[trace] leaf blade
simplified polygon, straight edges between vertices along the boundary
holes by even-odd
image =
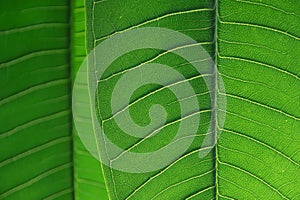
[[[69,90],[68,35],[68,2],[50,1],[45,1],[37,3],[32,1],[17,5],[2,1],[1,6],[2,17],[6,19],[6,23],[1,23],[1,37],[0,46],[6,50],[1,52],[0,77],[1,81],[0,104],[1,133],[0,138],[1,147],[0,166],[1,175],[0,198],[11,199],[25,198],[34,199],[51,197],[64,198],[72,198],[72,167],[70,125]],[[52,125],[52,129],[47,128]]]

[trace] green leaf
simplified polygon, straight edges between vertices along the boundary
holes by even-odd
[[[164,169],[158,171],[146,173],[129,173],[123,172],[103,166],[110,199],[149,199],[155,197],[159,199],[182,199],[203,190],[196,198],[210,199],[214,197],[215,188],[213,152],[203,159],[199,159],[200,147],[205,136],[212,136],[212,133],[207,133],[208,125],[210,121],[210,95],[204,81],[188,62],[184,59],[171,53],[167,53],[160,50],[144,49],[129,53],[116,60],[104,73],[100,82],[99,104],[101,120],[107,137],[122,148],[136,152],[147,152],[156,150],[168,144],[176,132],[181,121],[178,109],[180,103],[168,89],[155,84],[148,84],[135,91],[130,102],[130,113],[134,120],[141,125],[145,125],[149,123],[148,111],[151,105],[159,103],[165,108],[168,114],[166,125],[161,126],[162,130],[154,136],[148,139],[142,140],[129,136],[119,128],[115,121],[111,116],[110,103],[112,91],[120,78],[127,70],[146,62],[158,63],[169,65],[182,74],[187,79],[194,89],[201,109],[200,124],[195,140],[184,155],[177,159]],[[174,4],[173,1],[155,2],[150,3],[143,1],[128,1],[108,1],[91,3],[87,5],[88,20],[87,27],[91,31],[87,39],[91,49],[108,37],[120,32],[124,32],[133,28],[158,26],[179,31],[191,37],[202,45],[213,56],[213,35],[214,13],[211,2],[187,1],[183,4]],[[185,115],[188,118],[193,117],[192,113],[197,111],[196,109]],[[178,80],[169,80],[170,84],[177,84]],[[194,62],[202,62],[200,57]],[[179,100],[189,102],[189,98]],[[110,12],[113,7],[114,12]]]
[[[225,125],[217,147],[217,173],[217,180],[218,188],[217,193],[221,198],[250,199],[299,199],[300,191],[299,185],[300,175],[299,171],[300,159],[299,149],[300,129],[300,86],[299,75],[300,71],[299,64],[300,27],[298,25],[300,15],[299,11],[300,3],[295,1],[248,1],[238,0],[234,1],[224,0],[219,2],[218,23],[218,66],[226,86],[227,106],[227,116]]]
[[[69,6],[66,1],[54,0],[47,0],[43,1],[18,1],[14,3],[7,1],[0,1],[1,22],[0,27],[0,45],[1,49],[0,62],[0,119],[1,123],[0,130],[0,199],[71,199],[73,195],[72,170],[72,139],[70,134],[71,126],[69,59],[69,19],[68,14]]]
[[[110,199],[258,199],[296,199],[300,196],[299,183],[299,151],[300,127],[299,118],[300,114],[299,49],[299,10],[300,3],[285,1],[265,1],[221,0],[217,2],[192,1],[176,4],[172,1],[137,1],[125,0],[121,1],[104,1],[88,2],[87,9],[88,49],[92,50],[95,46],[107,39],[136,28],[147,27],[160,27],[175,30],[185,34],[199,42],[214,58],[225,85],[226,94],[218,88],[215,92],[217,103],[222,103],[218,99],[227,97],[227,110],[219,109],[211,114],[210,98],[206,86],[201,77],[189,81],[198,96],[200,110],[207,111],[200,114],[201,118],[196,138],[185,154],[161,170],[147,173],[128,173],[103,165],[109,195]],[[178,102],[168,90],[154,84],[142,86],[132,95],[128,106],[133,121],[142,126],[150,123],[148,112],[152,104],[160,103],[166,110],[168,115],[166,125],[161,126],[158,134],[145,140],[130,136],[119,127],[110,108],[113,89],[124,74],[138,69],[142,63],[159,63],[168,65],[183,74],[187,79],[195,77],[199,74],[192,70],[190,65],[174,54],[156,49],[143,49],[129,53],[119,58],[104,72],[99,85],[99,119],[108,138],[120,147],[128,151],[143,153],[156,150],[168,144],[176,131],[180,117],[178,111]],[[198,157],[204,137],[208,134],[212,134],[211,146],[220,130],[220,138],[214,150],[202,159]],[[209,133],[207,125],[211,119],[216,120],[214,129]],[[217,116],[226,114],[225,126],[221,126]],[[177,80],[170,80],[171,84]]]
[[[92,1],[74,0],[70,1],[48,0],[40,1],[29,0],[12,2],[0,1],[0,46],[2,50],[0,56],[0,166],[0,199],[118,199],[276,199],[300,199],[300,153],[299,148],[300,134],[300,58],[300,29],[299,25],[300,11],[300,2],[289,0],[206,0],[201,1],[189,0],[177,2],[172,0],[104,0]],[[176,48],[193,49],[190,43],[174,45],[174,52],[153,48],[140,49],[127,53],[114,61],[104,73],[98,85],[99,89],[96,101],[99,121],[109,139],[121,148],[134,153],[144,153],[158,150],[171,142],[183,121],[200,117],[198,130],[193,142],[184,154],[174,160],[169,165],[155,171],[142,173],[129,173],[112,168],[100,163],[89,151],[71,119],[71,90],[82,62],[95,46],[110,38],[144,27],[157,27],[175,30],[192,38],[208,52],[207,59],[198,59],[191,63],[176,53]],[[169,83],[177,87],[188,82],[195,91],[195,95],[178,99],[171,89],[157,84],[142,85],[131,96],[129,102],[130,106],[120,110],[121,116],[128,111],[133,122],[140,126],[151,124],[150,109],[153,104],[161,104],[166,110],[166,122],[153,128],[154,136],[144,139],[132,136],[120,128],[111,105],[113,89],[127,72],[143,73],[141,65],[153,63],[163,64],[180,73],[187,81],[172,78]],[[193,63],[206,63],[209,54],[215,62],[222,80],[214,73],[200,74],[193,67]],[[183,119],[180,112],[182,102],[190,108]],[[217,87],[212,90],[207,85],[206,80],[216,81]],[[167,40],[163,36],[156,41],[164,44]],[[196,99],[199,103],[196,109],[191,102]],[[157,76],[170,75],[157,71]],[[225,125],[221,120],[226,116]],[[224,82],[225,90],[221,89]]]
[[[105,185],[100,163],[92,156],[84,146],[81,141],[75,128],[73,128],[73,145],[74,153],[73,151],[74,171],[74,177],[75,199],[98,199],[100,196],[102,200],[108,199]],[[72,28],[72,57],[71,55],[72,71],[71,75],[73,83],[79,68],[85,57],[87,52],[86,47],[86,31],[85,6],[84,1],[80,0],[75,0],[72,5],[72,21],[73,19]]]

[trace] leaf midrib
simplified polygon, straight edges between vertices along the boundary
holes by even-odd
[[[217,110],[216,112],[217,104],[217,94],[218,90],[217,85],[218,87],[217,78],[217,73],[216,68],[218,68],[218,56],[219,52],[218,47],[218,28],[219,8],[219,0],[215,0],[214,11],[215,9],[214,17],[215,15],[214,23],[215,21],[215,28],[214,37],[215,45],[214,66],[214,85],[214,96],[213,103],[214,101],[213,112],[212,123],[214,124],[213,129],[213,134],[214,140],[213,138],[213,143],[215,146],[214,150],[215,158],[214,162],[215,166],[215,196],[216,200],[218,200],[219,191],[218,180],[218,161],[219,163],[218,156],[218,146],[217,142],[218,138],[217,129],[218,129],[217,115]]]

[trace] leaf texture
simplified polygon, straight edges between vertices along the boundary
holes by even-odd
[[[87,3],[88,48],[91,49],[106,39],[123,32],[142,27],[160,27],[172,29],[186,34],[201,43],[215,60],[225,85],[226,94],[216,88],[216,96],[227,96],[227,110],[217,110],[217,113],[226,113],[225,127],[220,127],[218,121],[212,133],[206,133],[210,116],[211,108],[207,89],[200,78],[194,80],[199,102],[207,102],[200,108],[208,113],[201,113],[201,126],[199,126],[198,137],[184,155],[167,167],[155,172],[139,174],[126,173],[103,166],[110,199],[298,199],[300,194],[299,188],[299,152],[300,127],[299,118],[300,114],[299,49],[299,3],[294,1],[276,1],[220,0],[215,2],[199,1],[187,1],[181,4],[176,4],[172,1],[154,1],[150,2],[125,0],[126,1],[96,1]],[[99,85],[104,84],[99,96],[100,120],[108,137],[122,148],[137,152],[143,152],[157,149],[167,143],[176,127],[175,122],[179,115],[176,111],[176,104],[170,109],[170,101],[176,101],[168,92],[155,85],[141,87],[133,96],[129,105],[131,117],[138,123],[146,125],[149,121],[147,113],[151,104],[157,103],[156,98],[167,109],[170,116],[167,122],[173,125],[162,127],[161,134],[142,142],[127,135],[119,129],[113,119],[109,103],[113,88],[122,75],[131,70],[136,70],[141,63],[156,62],[169,65],[174,68],[184,65],[179,71],[187,77],[195,76],[187,64],[183,64],[181,59],[169,53],[165,53],[159,50],[148,49],[133,52],[118,59],[103,75]],[[220,138],[214,151],[201,160],[198,156],[204,134],[215,134],[221,130]]]
[[[75,199],[99,199],[103,200],[108,199],[105,185],[100,163],[89,153],[82,143],[75,128],[73,128],[73,144],[74,172],[74,177]],[[72,81],[73,83],[80,66],[86,56],[87,52],[86,45],[86,31],[85,2],[82,0],[77,0],[72,3],[72,36],[71,34],[72,42],[72,53],[71,57],[72,73],[71,72]]]
[[[300,25],[300,2],[291,0],[187,0],[182,2],[171,0],[111,0],[37,1],[30,0],[21,2],[0,1],[0,17],[6,21],[0,24],[0,88],[0,199],[109,199],[113,200],[184,199],[288,199],[295,200],[300,199],[300,152],[299,148],[300,134]],[[186,152],[167,166],[159,170],[145,173],[132,173],[120,171],[99,163],[83,145],[71,119],[71,87],[81,64],[88,53],[100,43],[121,33],[143,27],[157,27],[171,29],[187,35],[202,45],[214,61],[224,82],[226,93],[218,85],[210,92],[204,80],[206,76],[214,79],[215,73],[199,74],[187,60],[170,51],[158,49],[139,49],[126,54],[115,60],[102,76],[99,82],[99,94],[96,99],[100,123],[109,139],[128,152],[142,153],[154,151],[165,146],[172,140],[182,121],[200,116],[198,131],[193,142]],[[195,91],[195,96],[177,99],[169,88],[156,84],[144,84],[132,94],[128,106],[119,111],[122,115],[128,109],[133,122],[144,127],[151,122],[149,111],[152,105],[161,104],[167,112],[166,122],[152,130],[156,135],[143,139],[131,136],[118,127],[111,106],[112,90],[127,72],[143,70],[141,66],[150,63],[163,64],[182,74],[187,81],[173,79],[168,81],[172,86],[178,87],[185,82],[189,83]],[[188,106],[191,98],[197,98],[199,109],[192,110],[181,119],[180,103],[185,102]],[[212,109],[211,96],[227,99],[227,109]],[[216,147],[203,158],[199,157],[199,152]],[[217,115],[226,115],[226,120],[223,127]],[[181,44],[173,48],[193,48],[188,44]],[[211,139],[205,147],[201,146],[206,137]],[[217,132],[222,132],[216,144]],[[209,129],[211,119],[215,127]],[[194,63],[206,61],[199,59]]]
[[[300,136],[300,83],[299,78],[300,70],[299,65],[300,41],[299,13],[300,3],[295,1],[268,1],[220,0],[217,15],[218,25],[218,44],[217,59],[219,70],[223,77],[225,83],[227,96],[227,116],[224,128],[217,147],[217,182],[218,186],[217,197],[223,199],[299,199],[300,195],[299,182],[300,170],[299,166],[300,162],[299,146]]]
[[[209,153],[205,159],[199,159],[200,148],[205,136],[209,135],[213,138],[213,133],[207,133],[211,112],[209,93],[203,80],[187,61],[171,52],[165,52],[159,49],[144,49],[134,51],[119,58],[104,72],[99,84],[100,92],[99,97],[100,119],[108,138],[122,148],[136,152],[143,152],[154,151],[167,144],[175,134],[181,121],[179,107],[179,101],[189,101],[189,99],[176,99],[168,89],[155,84],[145,85],[138,89],[131,98],[129,106],[132,118],[137,123],[144,125],[149,124],[148,110],[151,105],[158,103],[164,106],[168,113],[167,124],[158,128],[162,130],[151,138],[140,140],[129,136],[118,127],[112,116],[110,108],[110,101],[113,89],[119,79],[129,70],[137,70],[142,63],[159,63],[168,65],[182,74],[193,87],[199,103],[200,112],[196,114],[201,116],[196,138],[190,147],[182,156],[175,160],[168,166],[161,170],[153,172],[137,174],[123,172],[103,166],[110,199],[185,199],[214,199],[215,185],[214,152]],[[104,40],[119,33],[141,27],[162,27],[179,31],[191,37],[204,47],[213,58],[214,54],[214,11],[212,2],[196,1],[187,1],[183,4],[176,4],[172,1],[154,1],[150,3],[145,1],[98,1],[87,4],[87,26],[89,31],[87,36],[88,48],[91,49]],[[178,85],[182,84],[177,80],[169,80],[171,84]],[[200,58],[194,62],[203,62]],[[186,117],[193,117],[190,112]],[[212,76],[212,74],[204,74],[204,76]]]
[[[44,1],[17,1],[13,3],[8,1],[0,1],[1,22],[0,27],[0,45],[1,49],[0,62],[0,119],[1,123],[0,130],[0,199],[71,199],[73,195],[72,173],[71,128],[69,58],[69,5],[67,1],[48,0]]]

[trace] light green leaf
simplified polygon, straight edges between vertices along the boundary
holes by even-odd
[[[74,173],[74,177],[75,199],[99,199],[100,196],[104,200],[108,198],[107,196],[106,189],[100,163],[93,157],[83,145],[81,141],[75,128],[73,128],[73,148]],[[84,1],[80,0],[75,0],[72,5],[72,39],[71,43],[72,45],[72,57],[71,61],[72,65],[72,82],[74,82],[78,70],[86,55],[86,31],[85,6]]]
[[[300,14],[299,9],[300,5],[298,1],[248,1],[238,0],[232,1],[224,0],[219,2],[218,29],[218,65],[226,86],[227,106],[227,116],[225,125],[217,147],[217,180],[218,188],[217,193],[221,198],[248,199],[299,199],[300,192],[299,185],[300,175],[299,171],[300,159],[299,149],[300,129],[300,85],[299,76],[300,70],[299,65],[300,29],[298,25]]]

